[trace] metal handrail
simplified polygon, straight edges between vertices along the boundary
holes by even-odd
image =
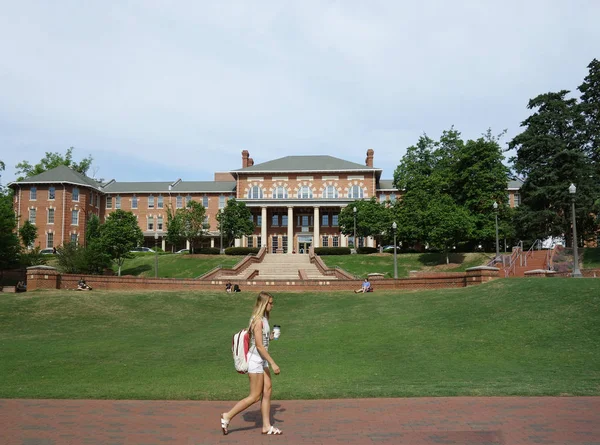
[[[540,239],[536,239],[532,245],[529,249],[525,254],[524,256],[525,258],[525,266],[527,266],[527,258],[533,255],[533,251],[535,250],[536,245],[538,246],[538,250],[541,250],[542,246],[542,242]]]
[[[519,241],[518,245],[513,247],[508,267],[504,267],[505,277],[509,277],[510,275],[515,273],[517,261],[519,259],[522,266],[522,261],[523,241]]]

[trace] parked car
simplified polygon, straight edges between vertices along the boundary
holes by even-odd
[[[383,246],[383,252],[393,253],[394,251],[394,247],[393,245]],[[397,246],[396,249],[397,252],[401,251],[400,250],[400,246]]]
[[[182,249],[178,251],[177,250],[176,254],[187,254],[189,253],[189,249]]]
[[[49,255],[55,254],[54,248],[47,248],[40,250],[40,254]]]
[[[136,247],[129,251],[134,253],[137,252],[149,252],[153,253],[156,252],[152,249],[147,247]]]

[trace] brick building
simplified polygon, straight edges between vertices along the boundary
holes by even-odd
[[[329,156],[288,156],[255,165],[247,150],[242,151],[241,168],[225,172],[216,172],[213,181],[133,182],[110,181],[106,183],[97,182],[62,165],[36,176],[8,184],[15,192],[14,204],[20,227],[26,219],[38,227],[38,238],[34,244],[43,248],[59,246],[68,241],[84,242],[87,220],[94,213],[102,222],[115,208],[130,211],[136,216],[145,238],[145,245],[152,246],[157,242],[164,250],[181,248],[185,246],[167,246],[165,241],[167,214],[167,207],[174,209],[183,208],[190,199],[199,202],[205,207],[209,231],[203,246],[220,247],[220,237],[216,215],[231,197],[245,202],[257,227],[253,235],[236,240],[236,245],[247,247],[267,246],[270,252],[281,253],[293,250],[300,253],[308,252],[310,246],[347,247],[352,239],[340,233],[338,218],[341,209],[356,200],[374,197],[381,202],[393,202],[400,198],[401,192],[394,188],[392,179],[381,179],[382,170],[374,167],[374,152],[369,148],[364,165]],[[519,181],[509,181],[507,191],[511,207],[519,204]],[[359,246],[375,247],[373,238],[357,239]]]

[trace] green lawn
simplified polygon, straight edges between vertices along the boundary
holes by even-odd
[[[296,294],[275,293],[275,304],[271,322],[282,325],[282,337],[269,348],[283,372],[274,378],[274,398],[285,399],[418,396],[600,395],[600,280],[555,278],[499,280],[471,288],[412,292],[380,292],[358,295],[347,292]],[[2,294],[0,305],[0,398],[65,398],[233,400],[247,395],[247,378],[234,372],[230,349],[232,334],[247,323],[255,295],[247,293],[238,294],[187,292],[105,292],[39,291],[20,294]]]
[[[176,278],[195,278],[200,276],[218,266],[229,268],[233,266],[243,259],[245,256],[215,255],[162,254],[158,254],[158,260],[159,264],[158,268],[159,272],[159,277]],[[123,275],[131,275],[147,277],[154,277],[155,260],[155,254],[149,253],[135,254],[134,258],[125,260],[121,273]],[[113,267],[116,274],[117,267]]]
[[[492,259],[492,254],[478,253],[456,253],[450,255],[450,264],[446,264],[445,255],[438,253],[418,253],[406,254],[397,254],[398,278],[408,277],[411,270],[424,271],[456,272],[463,271],[468,268],[487,264]],[[321,256],[322,260],[330,267],[338,266],[347,271],[359,277],[366,277],[368,273],[383,273],[388,278],[393,278],[394,274],[393,267],[393,254],[383,253],[384,254],[329,256]]]

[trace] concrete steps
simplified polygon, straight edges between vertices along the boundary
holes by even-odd
[[[246,280],[257,271],[259,273],[252,278],[254,280],[298,280],[300,277],[299,270],[303,270],[308,278],[319,280],[323,279],[332,280],[336,280],[335,276],[324,276],[315,265],[311,263],[308,255],[300,254],[266,254],[262,262],[257,264],[252,265],[237,275],[225,277],[232,280]]]
[[[520,266],[518,262],[516,266],[515,265],[514,274],[509,275],[512,277],[524,277],[526,271],[529,271],[539,269],[545,269],[547,266],[546,262],[547,254],[547,250],[540,250],[538,251],[533,251],[531,255],[527,257],[527,265]]]

